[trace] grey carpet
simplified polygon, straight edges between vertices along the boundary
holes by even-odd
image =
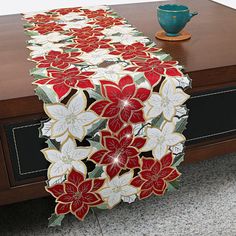
[[[233,154],[189,165],[182,165],[180,169],[183,172],[180,190],[166,194],[163,198],[152,197],[142,201],[138,201],[129,205],[123,203],[111,210],[105,210],[95,211],[95,214],[90,213],[87,217],[84,222],[80,222],[70,215],[64,220],[61,228],[47,228],[47,219],[53,210],[53,198],[44,198],[6,206],[0,208],[0,235],[5,236],[20,235],[18,236],[49,235],[79,236],[82,235],[126,236],[130,235],[157,236],[236,236],[236,154]]]

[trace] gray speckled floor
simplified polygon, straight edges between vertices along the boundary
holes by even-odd
[[[61,228],[47,228],[47,219],[53,210],[53,199],[49,198],[39,199],[17,204],[6,206],[0,208],[0,235],[5,236],[20,235],[24,236],[43,235],[60,235],[78,236],[85,235],[124,236],[128,235],[143,236],[213,236],[236,236],[236,154],[220,157],[210,160],[201,162],[194,164],[181,166],[182,176],[181,186],[179,191],[169,193],[161,198],[153,197],[142,201],[138,201],[129,205],[125,204],[120,205],[111,210],[96,210],[95,215],[91,213],[87,216],[84,222],[80,222],[70,215],[64,220]]]

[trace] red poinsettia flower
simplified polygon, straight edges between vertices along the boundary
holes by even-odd
[[[38,63],[37,67],[40,68],[46,68],[53,67],[61,69],[64,69],[68,67],[72,64],[74,64],[82,62],[82,60],[77,57],[82,53],[76,52],[72,52],[64,53],[56,51],[50,51],[47,55],[38,57],[32,58],[32,60],[37,62]]]
[[[137,89],[132,77],[130,76],[126,76],[121,78],[118,84],[110,81],[101,80],[101,92],[105,100],[97,101],[91,105],[90,109],[97,113],[99,115],[103,117],[108,118],[108,128],[114,132],[118,131],[122,128],[124,124],[129,123],[133,123],[135,124],[144,122],[145,120],[143,116],[143,102],[147,100],[150,95],[150,90],[143,88],[139,88]]]
[[[81,9],[77,7],[73,7],[75,8],[64,8],[51,10],[50,12],[56,12],[62,15],[65,15],[72,12],[81,12]]]
[[[139,198],[142,199],[149,197],[152,194],[159,195],[163,195],[167,188],[167,183],[173,181],[178,178],[180,174],[177,170],[177,169],[171,166],[173,162],[173,157],[172,153],[169,153],[160,160],[155,160],[152,158],[142,158],[142,166],[138,176],[135,177],[131,183],[131,185],[136,186],[134,187],[139,187],[141,191],[140,190]]]
[[[161,50],[158,48],[151,48],[147,47],[143,44],[139,42],[138,42],[131,45],[124,45],[119,43],[114,45],[115,49],[114,51],[110,52],[110,54],[115,55],[121,55],[125,60],[130,59],[132,59],[136,57],[145,58],[150,58],[150,56],[149,52],[156,52]]]
[[[52,23],[46,23],[37,25],[34,27],[28,28],[27,30],[37,31],[41,34],[45,34],[53,32],[56,32],[63,31],[62,25],[63,26],[66,24],[58,24],[54,22],[50,22]]]
[[[51,21],[55,19],[56,18],[52,15],[38,14],[37,14],[32,17],[27,18],[25,19],[29,22],[38,23],[46,23]]]
[[[83,220],[86,215],[91,207],[99,205],[104,202],[103,201],[100,195],[97,191],[101,188],[104,183],[105,179],[99,179],[101,178],[93,179],[85,179],[82,173],[75,171],[73,168],[68,175],[66,181],[61,184],[57,184],[51,187],[46,188],[47,191],[53,195],[56,199],[57,204],[54,212],[58,215],[62,215],[66,214],[70,212],[76,216],[79,220]]]
[[[136,60],[131,62],[135,65],[127,68],[125,69],[131,71],[144,72],[145,76],[152,86],[156,85],[161,79],[161,77],[166,75],[171,76],[183,76],[182,72],[175,66],[179,63],[176,61],[162,61],[157,58],[150,58],[144,61],[139,60],[141,61]]]
[[[140,167],[139,162],[139,149],[143,147],[147,139],[140,137],[134,137],[133,132],[132,126],[129,125],[120,130],[120,131],[116,136],[109,131],[100,131],[101,137],[101,142],[104,148],[94,153],[89,159],[98,164],[106,166],[106,172],[111,179],[120,173],[121,169],[131,169]]]
[[[84,52],[88,53],[96,49],[100,48],[104,49],[105,48],[109,48],[111,47],[108,43],[112,40],[108,39],[100,39],[96,37],[88,37],[90,38],[82,39],[74,39],[74,44],[67,45],[67,47],[74,48],[78,48]]]
[[[52,70],[48,70],[48,77],[50,78],[45,78],[34,81],[33,84],[42,85],[46,84],[48,85],[52,85],[52,87],[56,94],[58,95],[59,99],[63,99],[71,90],[73,88],[77,89],[80,88],[84,89],[89,88],[94,88],[94,86],[88,78],[96,72],[81,72],[78,68],[74,67],[63,71],[56,70],[50,69]]]
[[[103,33],[100,32],[104,29],[102,28],[93,28],[89,26],[85,27],[84,27],[80,29],[73,28],[69,30],[72,32],[66,33],[66,35],[70,35],[75,37],[76,38],[82,39],[86,39],[90,37],[103,36]]]
[[[121,22],[124,20],[121,18],[116,18],[104,16],[99,16],[95,18],[94,21],[89,23],[89,24],[93,24],[94,26],[94,24],[99,25],[99,26],[104,28],[109,27],[116,25],[122,25],[125,23]]]
[[[80,14],[87,17],[88,18],[94,18],[102,16],[106,16],[109,12],[108,12],[105,10],[101,9],[93,11],[87,9],[83,10],[84,12],[84,14]]]

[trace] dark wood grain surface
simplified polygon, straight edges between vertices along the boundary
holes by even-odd
[[[154,41],[176,60],[183,64],[193,80],[193,89],[189,92],[201,91],[224,86],[236,85],[236,51],[235,47],[236,37],[236,15],[235,10],[231,9],[207,0],[197,0],[193,1],[185,0],[176,2],[180,3],[187,4],[192,11],[198,11],[199,15],[193,18],[186,28],[193,36],[190,40],[182,42],[164,42],[155,39],[155,32],[161,29],[156,19],[156,11],[157,5],[162,3],[145,3],[121,5],[112,6],[112,8]],[[30,82],[29,70],[35,66],[34,63],[27,61],[30,52],[26,47],[26,41],[28,37],[24,34],[23,27],[23,23],[21,19],[21,15],[0,16],[0,96],[0,100],[5,100],[13,98],[33,96],[34,94],[33,87]]]

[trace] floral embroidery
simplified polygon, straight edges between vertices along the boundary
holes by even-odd
[[[126,76],[121,78],[118,84],[114,83],[110,81],[101,81],[101,91],[103,96],[107,100],[98,101],[93,104],[90,108],[92,110],[102,117],[108,118],[108,126],[113,132],[117,132],[126,123],[140,123],[144,122],[143,109],[142,111],[143,106],[142,102],[146,101],[150,94],[150,90],[143,88],[139,88],[137,89],[131,76]]]
[[[180,174],[175,167],[183,160],[185,137],[181,134],[186,124],[187,109],[184,103],[190,97],[183,91],[191,85],[189,77],[181,72],[182,68],[177,61],[172,61],[148,38],[143,35],[123,18],[120,17],[107,6],[94,6],[56,9],[50,11],[33,13],[24,15],[26,22],[25,29],[31,38],[28,42],[28,47],[31,51],[31,60],[35,62],[36,66],[31,72],[38,97],[44,102],[44,109],[49,119],[42,122],[40,129],[40,136],[47,139],[48,148],[42,150],[45,157],[50,163],[46,190],[56,198],[56,205],[54,217],[62,219],[64,215],[70,212],[76,216],[79,220],[83,220],[91,207],[112,208],[122,201],[132,203],[136,198],[143,199],[153,194],[158,196],[162,195],[168,190],[176,188],[177,180]]]
[[[155,160],[152,158],[142,158],[142,168],[138,176],[137,176],[132,180],[131,185],[135,186],[140,188],[139,198],[142,199],[149,197],[152,194],[159,195],[157,196],[163,195],[167,188],[168,182],[172,182],[180,176],[180,174],[175,168],[171,166],[173,162],[173,157],[171,153],[169,153],[160,160]]]
[[[68,175],[66,181],[62,184],[58,184],[51,187],[45,189],[52,194],[56,199],[57,204],[55,209],[55,213],[59,215],[62,214],[66,214],[70,212],[76,216],[79,220],[83,220],[87,214],[90,208],[99,205],[103,203],[100,195],[97,191],[101,188],[104,183],[104,179],[85,179],[84,175],[76,170],[72,169],[72,171]]]

